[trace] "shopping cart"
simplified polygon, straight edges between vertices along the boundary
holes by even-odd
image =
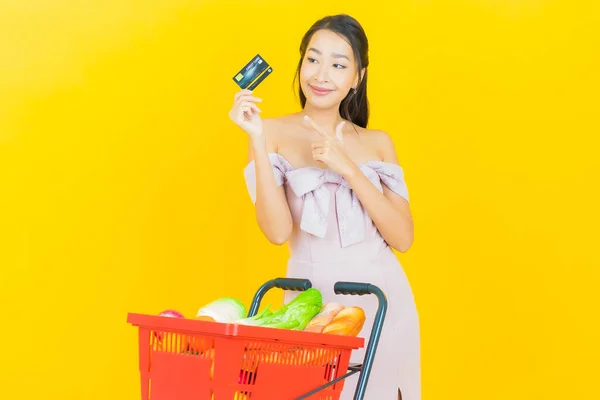
[[[363,400],[385,317],[387,302],[385,294],[376,286],[367,283],[349,282],[337,282],[334,286],[335,293],[345,295],[362,295],[373,294],[377,296],[379,304],[362,364],[350,365],[351,351],[364,346],[364,338],[252,326],[129,313],[127,322],[138,327],[139,339],[139,364],[142,400],[317,400],[338,400],[347,377],[359,373],[354,399]],[[248,313],[249,317],[256,315],[263,297],[272,288],[296,291],[303,291],[312,287],[311,281],[305,279],[277,278],[264,283],[256,292]]]

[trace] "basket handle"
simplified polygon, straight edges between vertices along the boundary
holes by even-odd
[[[268,281],[259,288],[255,295],[248,313],[248,318],[256,315],[263,297],[267,291],[273,288],[278,288],[283,290],[304,291],[312,287],[311,281],[307,279],[289,278],[277,278],[272,280]]]
[[[278,278],[274,280],[274,287],[279,288],[285,290],[299,291],[303,291],[307,290],[312,287],[311,281],[307,279],[287,278]]]
[[[371,284],[355,282],[337,282],[334,286],[334,291],[336,294],[353,295],[363,295],[372,294],[371,289],[372,285]]]
[[[362,295],[373,294],[377,296],[379,305],[374,321],[373,326],[367,347],[365,351],[365,355],[355,393],[354,399],[361,400],[364,398],[367,384],[371,370],[375,354],[380,337],[387,309],[387,299],[383,291],[378,287],[369,283],[349,282],[336,282],[334,286],[334,291],[336,294],[351,295]]]

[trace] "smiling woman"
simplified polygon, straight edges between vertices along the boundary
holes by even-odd
[[[316,95],[326,95],[332,92],[337,92],[337,97],[327,99],[330,107],[339,104],[340,115],[361,127],[366,128],[368,123],[369,111],[367,99],[367,93],[368,41],[366,36],[358,24],[348,24],[340,19],[326,18],[313,25],[305,35],[300,46],[300,51],[303,56],[300,60],[297,69],[297,77],[300,81],[299,94],[302,107],[306,107],[306,93],[311,91]],[[322,82],[326,73],[329,81],[320,87],[318,82]],[[325,49],[331,49],[329,53],[325,53]]]
[[[263,121],[256,103],[262,101],[247,91],[236,93],[230,118],[247,133],[250,139],[249,162],[244,172],[250,197],[254,201],[258,225],[266,237],[274,244],[289,243],[291,254],[287,267],[287,277],[308,278],[323,293],[323,303],[340,302],[346,306],[359,306],[366,312],[367,318],[360,336],[369,338],[378,303],[370,296],[347,299],[336,296],[333,289],[336,281],[368,282],[379,286],[388,296],[389,308],[365,395],[367,400],[421,400],[419,321],[411,286],[392,248],[405,253],[413,243],[413,224],[404,175],[389,135],[383,131],[367,129],[369,114],[367,94],[368,40],[360,24],[349,15],[335,15],[318,20],[306,33],[301,42],[297,78],[302,111]],[[342,399],[353,399],[357,379],[355,375],[345,383]],[[362,363],[364,350],[353,353],[353,362]],[[288,292],[285,301],[290,302],[296,294]]]
[[[342,108],[328,130],[321,122],[318,129],[332,135],[339,118],[348,121],[342,126],[345,153],[374,179],[369,160],[389,160],[393,156],[376,124],[390,131],[407,174],[416,229],[415,244],[400,259],[416,297],[421,322],[423,398],[435,400],[600,400],[598,385],[600,254],[597,250],[600,192],[595,190],[600,172],[598,153],[600,70],[600,0],[387,1],[384,13],[370,1],[346,0],[343,7],[356,13],[369,35],[368,98],[371,115],[363,131],[355,101],[342,96],[343,90],[320,97],[308,89],[304,113],[266,120],[265,116],[288,114],[294,99],[288,94],[300,55],[305,66],[329,68],[315,84],[332,90],[333,74],[362,69],[330,54],[342,52],[360,64],[365,60],[351,49],[359,45],[362,34],[330,35],[341,48],[315,46],[315,40],[343,25],[346,31],[361,32],[342,18],[325,19],[318,27],[340,21],[332,30],[318,30],[305,42],[323,53],[300,54],[290,62],[282,43],[297,52],[308,17],[330,3],[322,0],[243,1],[243,12],[231,12],[234,1],[32,0],[0,2],[0,302],[5,306],[0,337],[0,399],[140,400],[137,334],[126,321],[128,311],[155,313],[172,307],[190,316],[202,305],[231,292],[248,306],[257,286],[284,273],[287,249],[270,246],[256,225],[253,206],[237,182],[246,163],[247,134],[232,123],[228,130],[219,116],[231,99],[225,89],[237,67],[259,51],[278,69],[260,87],[263,133],[276,166],[294,166],[284,174],[265,162],[261,141],[252,139],[251,157],[258,162],[256,214],[269,240],[291,244],[290,273],[307,276],[353,272],[356,264],[380,281],[381,263],[363,262],[377,237],[369,219],[364,226],[352,216],[336,224],[334,217],[355,215],[345,208],[347,189],[314,189],[316,180],[346,183],[313,153],[312,146],[326,140],[302,119],[305,113],[318,122],[326,111],[313,105],[338,94],[348,103],[352,118]],[[418,333],[413,306],[392,290],[401,281],[390,274],[388,294],[393,302],[385,327],[397,321],[398,350],[382,343],[377,356],[392,359],[407,349],[406,332]],[[399,217],[387,232],[385,217],[369,211],[389,243],[405,249],[410,242]],[[307,209],[323,211],[328,220],[299,218],[297,190]],[[292,201],[287,205],[270,182],[275,173]],[[397,371],[404,400],[412,398],[404,382],[419,382]],[[370,199],[356,182],[352,187],[366,207]],[[335,196],[341,208],[320,208]],[[350,245],[352,233],[364,238],[362,246]],[[416,363],[401,355],[398,369]],[[380,374],[374,373],[368,387],[374,391]],[[266,304],[280,304],[277,291]],[[386,255],[393,270],[403,271]]]

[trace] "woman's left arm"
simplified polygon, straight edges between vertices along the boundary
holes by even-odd
[[[413,243],[414,231],[412,217],[408,201],[391,190],[382,182],[383,193],[368,179],[348,155],[345,149],[343,137],[343,127],[346,122],[341,122],[336,128],[335,135],[322,131],[310,118],[305,116],[305,119],[314,130],[322,135],[324,140],[312,144],[313,159],[325,163],[330,168],[344,177],[366,210],[384,239],[390,246],[401,252],[407,252]],[[398,164],[398,160],[393,142],[388,134],[382,131],[371,131],[376,144],[375,145],[384,162]]]
[[[401,252],[407,252],[412,245],[414,238],[414,228],[411,210],[407,200],[392,191],[382,182],[383,193],[380,192],[358,167],[354,166],[348,170],[344,177],[351,187],[375,224],[385,241],[392,247]],[[384,162],[398,164],[397,155],[392,140],[386,132],[372,132],[378,136],[377,141]]]

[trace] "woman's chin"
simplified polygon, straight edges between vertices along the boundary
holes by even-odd
[[[336,99],[330,99],[332,98],[327,99],[322,97],[314,96],[310,96],[306,98],[306,105],[309,105],[314,108],[321,109],[329,109],[338,107],[340,102],[336,101]]]

